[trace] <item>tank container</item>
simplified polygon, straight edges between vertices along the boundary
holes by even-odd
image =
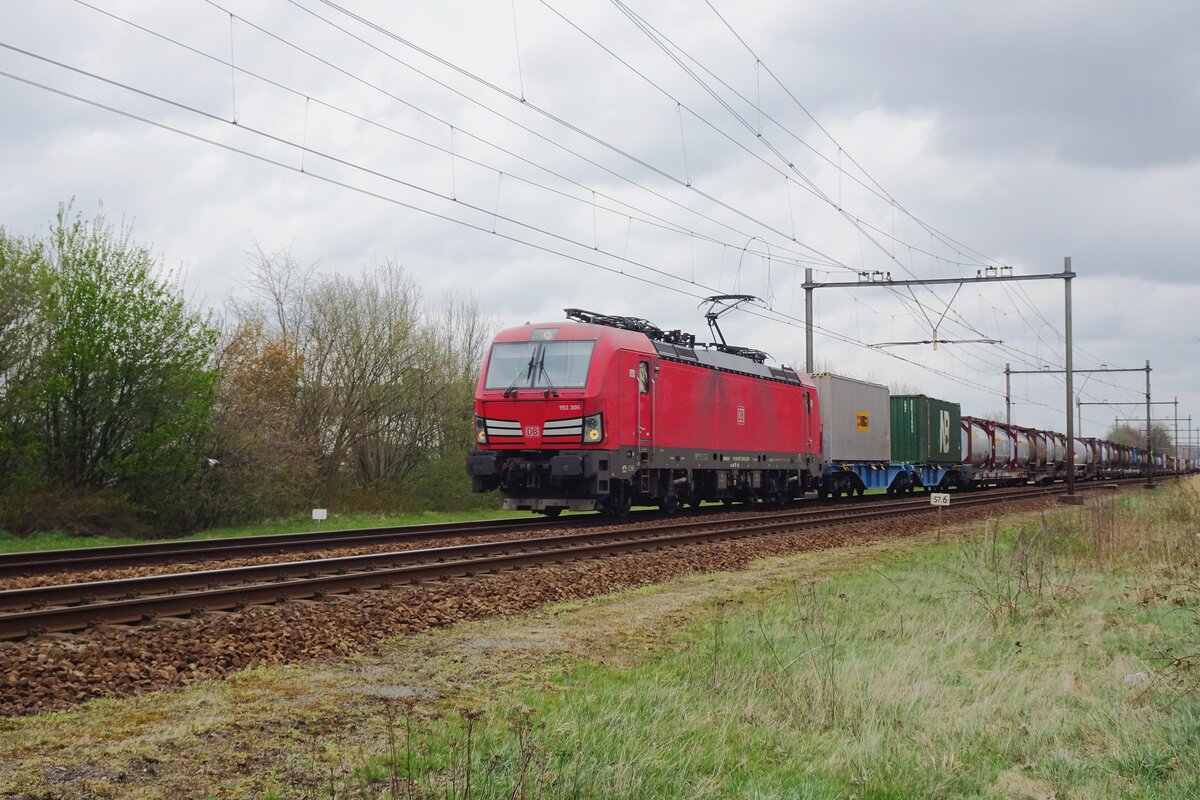
[[[1055,433],[1051,435],[1053,446],[1053,460],[1055,464],[1063,464],[1066,460],[1067,456],[1066,443],[1066,439],[1064,435]]]
[[[1016,460],[1018,464],[1023,465],[1028,464],[1032,459],[1033,449],[1031,436],[1029,432],[1022,430],[1018,430],[1014,433],[1016,445]]]
[[[1033,439],[1034,451],[1034,459],[1037,466],[1045,466],[1052,449],[1048,436],[1045,432],[1036,431],[1031,434]]]
[[[963,454],[963,463],[969,466],[979,468],[987,467],[992,457],[992,437],[990,432],[981,421],[963,418],[961,429],[961,443]]]

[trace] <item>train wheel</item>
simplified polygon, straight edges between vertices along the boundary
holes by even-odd
[[[678,512],[681,504],[677,496],[673,495],[668,495],[659,500],[659,507],[662,512],[666,514],[674,514]]]
[[[615,482],[605,505],[606,511],[613,516],[620,518],[627,517],[631,509],[633,497],[629,486],[622,482]]]
[[[540,510],[541,511],[536,512],[550,518],[555,518],[559,516],[564,509],[561,507],[553,507]]]

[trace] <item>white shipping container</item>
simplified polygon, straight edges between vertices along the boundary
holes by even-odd
[[[814,375],[819,392],[823,433],[823,457],[828,462],[869,462],[886,463],[891,461],[890,406],[890,394],[886,386],[826,373]]]

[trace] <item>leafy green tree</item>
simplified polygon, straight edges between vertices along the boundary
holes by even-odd
[[[0,348],[0,486],[9,483],[15,475],[23,451],[30,447],[32,415],[28,404],[21,401],[22,377],[27,373],[40,344],[42,330],[38,299],[45,280],[40,261],[40,247],[38,243],[11,237],[0,227]]]
[[[1111,427],[1105,436],[1106,440],[1120,444],[1137,447],[1144,449],[1146,445],[1145,427],[1138,428],[1127,424],[1122,424]],[[1151,438],[1153,449],[1157,452],[1173,452],[1173,442],[1172,435],[1166,427],[1157,423],[1151,425]]]
[[[38,305],[38,291],[42,276],[39,269],[40,247],[38,243],[9,236],[4,229],[0,227],[0,296],[4,300],[0,305],[0,397],[4,393],[11,379],[22,365],[27,363],[33,349]]]
[[[1144,432],[1125,424],[1120,425],[1115,425],[1109,429],[1104,438],[1108,441],[1126,446],[1145,447],[1145,437]]]
[[[204,317],[188,309],[178,289],[156,275],[156,263],[147,247],[131,242],[128,225],[116,230],[101,214],[89,222],[61,205],[43,253],[49,282],[42,304],[46,340],[32,376],[36,409],[42,421],[40,446],[45,476],[52,484],[84,488],[116,487],[137,501],[161,507],[201,466],[203,440],[212,406],[214,375],[209,368],[217,333]]]

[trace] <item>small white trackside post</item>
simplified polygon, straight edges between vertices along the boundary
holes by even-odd
[[[936,506],[938,515],[937,522],[937,542],[941,543],[941,532],[943,512],[943,508],[950,505],[950,493],[930,493],[930,502],[932,506]]]

